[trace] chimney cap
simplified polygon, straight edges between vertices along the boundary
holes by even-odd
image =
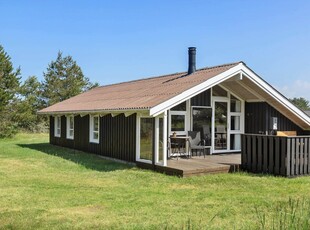
[[[196,70],[196,47],[189,47],[188,50],[188,75],[194,73]]]

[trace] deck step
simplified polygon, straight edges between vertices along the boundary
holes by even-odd
[[[179,176],[181,176],[186,177],[204,175],[213,174],[224,173],[228,173],[239,172],[240,168],[240,165],[223,165],[221,166],[212,168],[208,168],[192,170],[183,171],[183,174]]]

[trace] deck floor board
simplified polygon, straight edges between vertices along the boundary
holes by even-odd
[[[226,173],[230,172],[232,168],[238,168],[241,164],[241,154],[220,154],[216,155],[209,155],[205,157],[193,157],[189,159],[179,158],[180,159],[175,158],[169,159],[168,162],[167,167],[161,167],[165,171],[164,169],[167,168],[169,172],[173,172],[175,169],[175,174],[184,177],[189,176],[209,174],[220,173]]]

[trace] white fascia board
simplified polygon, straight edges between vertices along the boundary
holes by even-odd
[[[241,69],[242,63],[240,63],[234,67],[205,81],[191,88],[172,98],[158,105],[151,108],[150,111],[150,116],[154,116],[154,117],[168,110],[176,105],[185,101],[212,87],[222,82],[239,73],[240,73]]]
[[[310,127],[310,117],[307,116],[304,112],[299,109],[280,93],[271,86],[256,74],[246,66],[241,63],[242,64],[242,68],[243,74],[251,80],[262,89],[270,95],[281,104],[286,108],[289,110],[304,122],[308,124]]]
[[[90,115],[97,115],[104,116],[110,114],[119,114],[124,113],[128,114],[141,113],[148,113],[149,110],[143,109],[134,109],[130,110],[131,109],[127,110],[89,110],[73,111],[69,111],[51,112],[41,112],[36,114],[43,115],[59,116],[64,115],[74,115],[72,116],[79,115],[83,116]]]

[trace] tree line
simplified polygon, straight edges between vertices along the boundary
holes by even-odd
[[[62,52],[58,52],[57,58],[49,63],[47,69],[43,73],[43,80],[40,82],[36,76],[30,76],[23,82],[21,82],[21,71],[20,67],[14,68],[13,64],[10,57],[0,44],[0,138],[10,137],[20,131],[33,132],[43,132],[48,130],[48,118],[42,115],[38,116],[37,111],[41,109],[67,99],[99,85],[97,83],[93,83],[84,75],[82,70],[71,56],[63,56]]]
[[[67,99],[90,89],[98,86],[98,83],[92,83],[89,78],[85,77],[82,70],[73,59],[71,56],[63,56],[62,52],[58,52],[56,60],[50,62],[45,72],[43,72],[43,80],[40,82],[36,76],[30,76],[23,82],[21,82],[21,68],[14,69],[10,56],[5,52],[4,48],[0,44],[0,138],[11,137],[19,131],[36,132],[48,131],[48,118],[42,115],[38,116],[37,111],[41,109]],[[310,110],[310,102],[303,97],[290,99],[289,100],[302,110]]]

